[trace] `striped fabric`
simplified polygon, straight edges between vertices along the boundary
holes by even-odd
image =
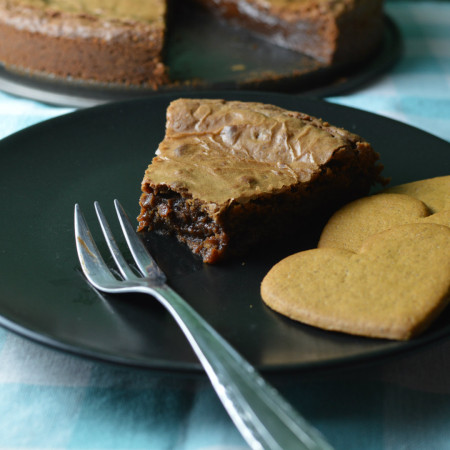
[[[27,127],[48,119],[73,111],[73,108],[68,108],[56,107],[35,102],[25,99],[19,98],[0,92],[0,139],[8,135]]]
[[[0,328],[0,449],[16,450],[79,449],[169,449],[192,450],[245,449],[244,442],[231,423],[208,383],[204,378],[137,370],[83,359],[36,344]],[[450,339],[446,339],[411,354],[371,365],[337,371],[301,374],[276,385],[286,397],[341,450],[437,450],[450,449]],[[386,10],[404,33],[405,52],[401,60],[389,73],[367,86],[351,94],[328,99],[333,102],[381,114],[414,125],[450,141],[450,1],[397,1],[387,1]],[[70,112],[71,108],[54,107],[0,93],[0,138],[46,119]]]
[[[386,3],[386,11],[395,21],[404,36],[404,55],[393,70],[366,88],[345,96],[330,98],[332,102],[380,114],[413,125],[450,142],[450,2],[422,1],[392,1]]]

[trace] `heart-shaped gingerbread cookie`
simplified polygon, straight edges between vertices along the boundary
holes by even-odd
[[[370,236],[398,225],[413,223],[433,223],[450,226],[450,209],[440,211],[432,214],[429,208],[422,201],[408,195],[383,193],[361,198],[346,205],[340,209],[331,217],[322,231],[318,244],[318,248],[330,247],[358,251],[364,241]]]
[[[365,239],[371,235],[401,224],[420,222],[435,223],[450,226],[450,176],[428,179],[392,187],[380,194],[362,198],[346,205],[335,213],[330,219],[323,230],[318,244],[319,248],[327,247],[344,248],[348,250],[357,251]]]
[[[318,245],[319,248],[328,247],[358,251],[364,241],[370,236],[398,225],[417,222],[430,217],[430,210],[423,202],[415,198],[401,194],[378,194],[356,200],[346,205],[334,213],[322,231]]]
[[[391,187],[383,191],[385,193],[390,193],[405,194],[420,200],[428,206],[432,213],[450,209],[450,175],[446,176],[438,177],[413,182]]]
[[[286,258],[274,266],[265,277],[261,286],[261,294],[265,303],[274,310],[293,319],[325,329],[372,337],[405,340],[423,332],[448,303],[450,292],[450,228],[442,225],[421,223],[402,225],[374,235],[366,240],[358,253],[338,248],[321,248],[298,253]]]

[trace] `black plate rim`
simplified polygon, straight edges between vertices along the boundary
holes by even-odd
[[[43,333],[22,326],[0,315],[0,326],[16,334],[48,347],[75,355],[103,362],[145,369],[158,370],[173,372],[202,373],[203,369],[199,363],[170,362],[153,359],[145,362],[122,357],[93,350],[87,347],[83,348],[51,337]],[[432,343],[449,335],[450,331],[450,324],[436,332],[420,336],[410,341],[399,342],[386,349],[379,349],[370,351],[362,355],[353,355],[315,362],[292,364],[273,364],[269,366],[257,366],[258,370],[270,374],[314,371],[339,367],[347,367],[366,362],[386,358],[401,353],[406,353]],[[56,125],[61,121],[70,121],[73,116],[102,112],[114,107],[152,101],[154,97],[135,100],[126,100],[75,111],[54,118],[50,118],[14,133],[0,140],[0,147],[28,133],[33,133],[47,125]],[[316,99],[302,99],[306,101],[327,104],[339,110],[350,110],[356,113],[368,116],[374,116],[385,121],[397,123],[406,129],[411,129],[450,147],[448,142],[432,134],[411,125],[373,113]],[[232,95],[231,91],[206,91],[204,95],[218,98],[225,95]],[[260,93],[261,95],[268,94],[273,98],[286,96],[286,94],[274,93]],[[174,93],[163,93],[156,96],[163,98],[174,97]],[[245,91],[236,91],[235,96],[245,95]],[[258,93],[248,90],[247,94],[254,95]]]
[[[162,372],[185,374],[206,375],[200,363],[172,362],[156,359],[147,362],[137,361],[91,350],[87,348],[81,348],[55,339],[41,333],[37,333],[13,322],[0,315],[0,326],[9,331],[21,337],[48,348],[52,350],[70,354],[75,357],[86,358],[92,361],[132,368]],[[450,333],[450,325],[431,336],[419,337],[407,342],[400,342],[396,345],[388,349],[379,349],[363,355],[356,355],[316,362],[294,364],[287,366],[283,364],[267,366],[254,365],[256,369],[262,373],[270,375],[285,375],[315,373],[332,370],[345,369],[370,363],[371,364],[389,359],[397,355],[405,356],[448,337]]]

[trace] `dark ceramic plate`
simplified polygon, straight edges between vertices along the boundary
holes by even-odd
[[[173,96],[165,94],[147,99],[117,103],[86,109],[39,124],[0,141],[1,193],[0,234],[2,238],[0,254],[0,325],[45,344],[81,355],[137,366],[173,370],[200,370],[199,364],[173,320],[151,296],[101,296],[88,285],[80,272],[74,245],[73,224],[73,209],[76,202],[80,203],[95,235],[99,236],[92,204],[99,200],[114,224],[113,199],[118,198],[132,217],[138,215],[138,201],[143,173],[164,133],[165,109]],[[152,251],[175,289],[254,365],[265,371],[284,372],[359,362],[410,349],[448,334],[450,330],[450,313],[445,313],[422,337],[406,343],[362,338],[324,331],[291,321],[271,311],[263,305],[258,291],[261,279],[274,263],[289,253],[315,245],[316,233],[306,235],[300,244],[261,251],[232,263],[214,266],[204,265],[173,239],[154,237],[147,239]],[[366,137],[380,153],[386,168],[384,173],[396,184],[450,173],[450,144],[416,129],[382,117],[329,103],[280,94],[223,91],[206,93],[204,96],[267,102],[318,116]]]
[[[161,91],[173,92],[180,89],[200,92],[206,89],[251,89],[302,93],[310,96],[321,97],[336,95],[352,90],[375,78],[390,68],[397,60],[401,52],[401,37],[395,24],[386,16],[385,21],[383,40],[379,50],[368,60],[350,68],[324,67],[315,60],[291,51],[282,49],[255,38],[244,31],[233,28],[190,7],[185,14],[177,14],[175,30],[169,34],[166,56],[172,79],[177,81],[176,85],[163,87]],[[12,94],[54,104],[81,107],[91,106],[106,102],[140,98],[155,95],[155,91],[142,87],[127,88],[51,78],[40,78],[7,70],[0,66],[0,89]]]

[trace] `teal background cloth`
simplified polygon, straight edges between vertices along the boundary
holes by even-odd
[[[45,347],[0,328],[0,449],[126,449],[235,450],[247,447],[223,409],[206,377],[135,369],[86,359]],[[367,365],[300,374],[271,380],[287,399],[340,450],[450,450],[450,339],[443,339],[419,350]],[[401,30],[405,47],[401,59],[390,71],[352,93],[327,99],[332,102],[380,114],[422,129],[450,142],[450,1],[412,1],[388,0],[384,9]],[[73,108],[56,107],[0,93],[0,138],[47,119],[71,112]]]

